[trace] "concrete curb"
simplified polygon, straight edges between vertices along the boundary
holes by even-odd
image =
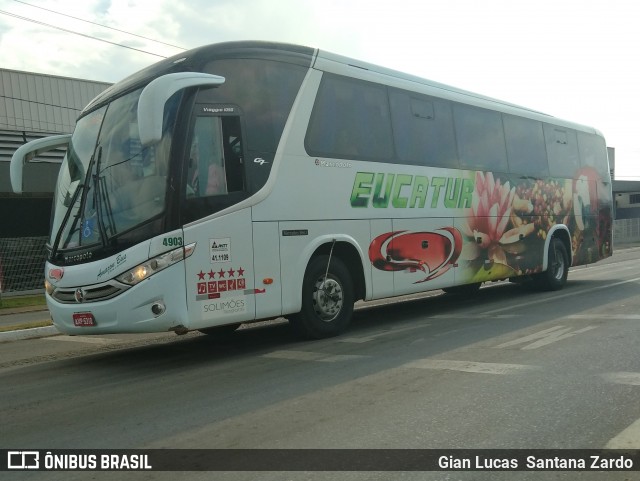
[[[21,329],[12,331],[0,332],[0,343],[21,340],[45,337],[62,334],[53,326],[45,326],[47,327],[42,327],[26,329]]]

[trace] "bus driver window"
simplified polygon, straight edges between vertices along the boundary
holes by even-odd
[[[222,137],[222,125],[219,117],[197,117],[193,140],[191,146],[187,184],[187,197],[200,197],[227,194],[227,188]]]

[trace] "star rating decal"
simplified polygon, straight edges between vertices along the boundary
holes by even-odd
[[[245,295],[247,294],[247,280],[244,276],[246,271],[240,266],[237,268],[229,267],[225,270],[220,266],[218,271],[214,271],[213,268],[209,268],[208,272],[201,268],[196,274],[198,279],[197,286],[197,300],[208,299],[215,299],[219,298],[227,293],[233,294],[239,291]],[[258,293],[263,293],[265,290],[257,290],[249,292]]]
[[[216,272],[211,269],[206,273],[201,269],[197,274],[198,280],[203,281],[205,280],[205,276],[208,276],[208,280],[212,280],[216,277],[216,273],[218,279],[229,278],[239,278],[244,277],[245,270],[241,267],[235,269],[231,267],[227,270],[221,269]]]

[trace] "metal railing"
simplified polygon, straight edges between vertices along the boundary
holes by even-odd
[[[44,268],[46,256],[45,245],[48,237],[20,237],[18,238],[0,238],[0,292],[18,292],[36,290],[42,291],[44,287]]]
[[[627,243],[640,242],[640,218],[634,218],[630,219],[618,219],[614,221],[614,230],[613,234],[614,242],[614,250],[616,245],[624,244]]]

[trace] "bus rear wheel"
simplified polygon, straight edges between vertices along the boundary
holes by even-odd
[[[555,237],[551,241],[548,253],[548,267],[546,271],[536,275],[534,281],[537,288],[548,291],[554,291],[562,289],[566,283],[569,267],[569,257],[564,243],[559,239]]]
[[[302,287],[302,307],[300,312],[291,318],[291,325],[298,334],[306,338],[317,339],[335,336],[345,331],[349,325],[353,311],[354,297],[353,283],[349,272],[344,263],[338,258],[321,255],[312,259],[306,270]]]

